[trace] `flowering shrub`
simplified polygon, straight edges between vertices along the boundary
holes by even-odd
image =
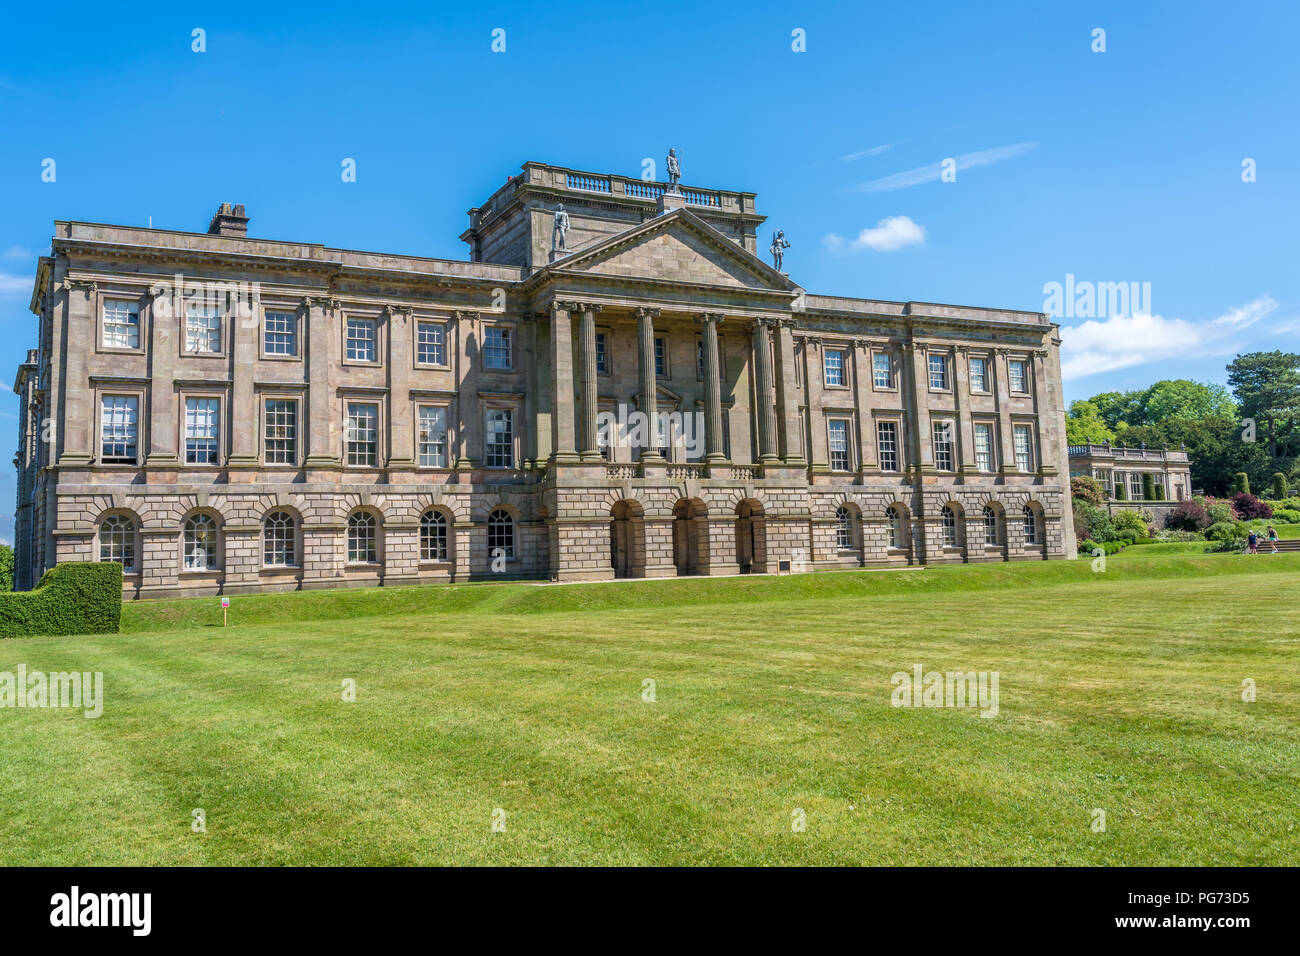
[[[1272,506],[1248,492],[1240,492],[1232,498],[1232,506],[1241,520],[1248,520],[1256,518],[1270,518],[1272,514]]]

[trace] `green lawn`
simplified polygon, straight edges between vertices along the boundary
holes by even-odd
[[[0,709],[0,864],[411,864],[415,863],[730,864],[1300,864],[1300,613],[1300,555],[1199,555],[1130,548],[1093,573],[1090,560],[759,578],[566,586],[484,585],[236,597],[225,630],[216,599],[130,605],[121,636],[0,640],[0,670],[103,670],[106,711],[97,721],[68,710]],[[999,671],[1000,714],[987,720],[975,709],[891,708],[891,675],[918,663],[927,669]],[[191,809],[206,810],[207,833],[191,832]],[[1106,833],[1091,831],[1093,808],[1106,810]],[[341,700],[343,679],[356,680],[356,703]],[[1241,701],[1244,678],[1256,681],[1258,700]],[[505,810],[505,832],[492,832],[493,809]],[[656,702],[642,701],[643,680],[655,681]],[[794,810],[806,813],[806,832],[792,832]]]

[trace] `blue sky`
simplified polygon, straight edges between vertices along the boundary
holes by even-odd
[[[36,254],[46,251],[56,217],[202,231],[219,201],[245,202],[253,236],[461,259],[466,213],[529,159],[632,175],[676,146],[686,183],[757,191],[764,250],[772,227],[787,231],[786,270],[810,292],[1040,310],[1049,282],[1149,282],[1148,315],[1066,317],[1067,400],[1177,376],[1223,382],[1225,362],[1238,350],[1300,346],[1300,276],[1296,225],[1300,202],[1300,88],[1295,57],[1300,8],[1288,3],[690,4],[658,2],[614,8],[574,1],[563,4],[238,4],[12,7],[0,42],[0,359],[9,377],[37,336],[28,305]],[[15,397],[6,389],[0,400],[0,449],[15,448]],[[14,476],[0,471],[0,511],[9,512]],[[340,181],[342,158],[357,159],[357,183]],[[207,53],[191,52],[193,29],[205,29]],[[505,29],[506,52],[491,52],[493,29]],[[56,182],[40,180],[45,158],[56,160]],[[1255,160],[1256,182],[1241,181],[1246,158]],[[1105,29],[1105,53],[1092,52],[1096,28]],[[806,53],[791,50],[796,28],[806,35]],[[956,180],[939,177],[945,158],[954,160]]]

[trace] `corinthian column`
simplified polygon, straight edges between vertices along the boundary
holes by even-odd
[[[653,320],[658,316],[660,310],[642,307],[636,310],[638,322],[638,346],[640,385],[640,411],[645,415],[648,445],[642,447],[640,457],[642,461],[661,461],[658,446],[657,391],[655,371],[654,338]]]
[[[552,455],[555,461],[572,461],[576,459],[574,447],[572,337],[570,304],[557,302],[552,305],[550,344],[551,357],[551,395]]]
[[[757,415],[760,462],[778,462],[776,424],[774,415],[775,399],[770,340],[769,323],[765,320],[756,320],[753,329],[753,345],[757,392],[756,399],[758,404]]]
[[[580,366],[581,426],[580,454],[584,460],[600,460],[597,424],[598,397],[597,389],[595,314],[601,309],[599,305],[583,304],[581,314],[579,336]]]
[[[706,462],[722,462],[726,460],[723,444],[718,335],[717,329],[724,317],[718,313],[704,313],[700,319],[702,327],[705,398],[705,424]]]

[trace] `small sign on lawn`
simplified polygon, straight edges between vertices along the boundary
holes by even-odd
[[[227,626],[228,609],[230,605],[230,601],[229,597],[222,597],[221,604],[223,612],[223,627]]]

